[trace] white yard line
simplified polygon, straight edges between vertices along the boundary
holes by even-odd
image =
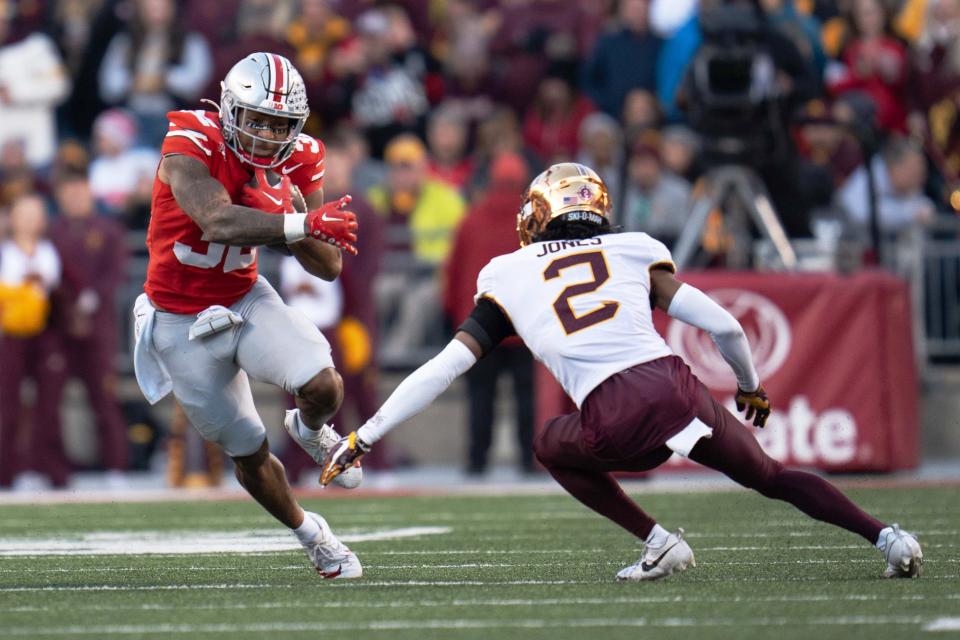
[[[0,556],[22,556],[67,555],[71,556],[108,555],[176,554],[273,552],[300,549],[300,545],[291,534],[275,529],[220,532],[188,531],[104,531],[67,535],[54,538],[0,538]],[[342,534],[339,538],[347,543],[390,540],[450,533],[451,527],[404,527],[403,528]]]
[[[0,607],[0,612],[13,613],[32,613],[65,611],[136,611],[233,610],[258,609],[268,610],[283,609],[389,609],[463,607],[521,607],[597,605],[602,606],[617,606],[627,604],[656,604],[721,603],[753,605],[759,603],[806,603],[839,601],[862,602],[888,602],[949,601],[960,600],[960,593],[940,595],[913,594],[896,596],[873,594],[868,595],[848,594],[780,596],[650,596],[624,597],[582,598],[467,599],[461,598],[443,601],[435,600],[417,600],[374,602],[356,602],[313,600],[307,601],[286,600],[273,602],[160,605],[154,604],[126,605],[86,605],[71,603],[62,607],[50,606],[26,606]]]
[[[407,630],[460,630],[524,628],[529,629],[558,628],[685,627],[695,628],[725,626],[851,626],[874,625],[922,625],[931,623],[929,618],[917,616],[853,616],[808,618],[782,616],[778,617],[739,618],[630,618],[622,619],[594,618],[494,620],[490,619],[430,620],[381,620],[364,623],[277,623],[255,624],[194,624],[63,626],[29,627],[9,627],[3,630],[6,637],[25,637],[45,635],[77,635],[212,634],[228,634],[258,632],[390,631]]]
[[[960,631],[960,617],[941,617],[943,618],[938,618],[928,623],[923,626],[923,631],[933,632],[948,631]]]

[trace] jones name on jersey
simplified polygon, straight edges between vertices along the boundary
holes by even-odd
[[[670,252],[662,243],[644,233],[619,233],[578,240],[563,240],[532,243],[512,253],[494,258],[479,274],[476,300],[488,298],[497,304],[512,324],[513,328],[540,361],[547,367],[578,406],[599,383],[620,371],[674,353],[654,328],[650,300],[650,271],[653,267],[675,270]]]

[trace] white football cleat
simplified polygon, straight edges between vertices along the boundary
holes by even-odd
[[[694,555],[686,541],[682,538],[684,531],[681,527],[676,534],[670,533],[664,545],[653,549],[647,545],[641,558],[638,562],[619,571],[615,577],[620,581],[634,581],[653,580],[664,577],[696,565]]]
[[[319,575],[325,579],[343,579],[360,578],[362,574],[362,566],[357,556],[334,535],[325,519],[315,513],[305,511],[305,516],[314,520],[320,526],[320,532],[310,543],[302,543],[311,562]]]
[[[311,456],[318,464],[322,465],[329,450],[339,442],[341,438],[333,428],[325,424],[320,430],[313,432],[309,438],[302,437],[297,423],[298,410],[287,410],[284,421],[284,428],[293,440]],[[354,466],[342,472],[333,479],[332,483],[341,487],[351,489],[361,484],[363,474],[361,466]]]
[[[877,545],[885,555],[888,565],[883,577],[890,578],[913,578],[921,576],[923,557],[921,547],[914,535],[901,530],[898,524],[893,524],[881,531]]]

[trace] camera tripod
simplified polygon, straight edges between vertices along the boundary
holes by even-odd
[[[706,193],[694,203],[682,232],[677,241],[673,251],[674,260],[679,270],[688,267],[699,245],[710,212],[718,208],[725,213],[734,239],[733,245],[728,253],[727,268],[746,268],[748,264],[750,236],[748,226],[748,219],[752,219],[759,232],[771,242],[777,253],[785,270],[794,270],[797,263],[796,254],[776,213],[763,183],[753,170],[743,165],[726,164],[711,168],[706,175]]]

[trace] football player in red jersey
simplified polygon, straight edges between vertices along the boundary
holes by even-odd
[[[521,249],[492,259],[478,274],[475,308],[444,350],[405,379],[371,419],[329,451],[320,479],[324,484],[352,465],[393,427],[422,410],[457,378],[508,336],[518,335],[557,379],[579,410],[550,419],[535,440],[535,455],[557,481],[575,498],[644,541],[646,549],[637,562],[617,572],[617,580],[634,581],[654,580],[694,566],[694,553],[680,532],[669,533],[623,492],[610,471],[650,471],[675,453],[718,471],[767,497],[788,502],[807,515],[858,534],[877,547],[887,559],[886,577],[919,577],[923,558],[916,536],[868,515],[828,482],[814,474],[787,468],[766,454],[747,427],[715,399],[653,327],[652,307],[660,308],[673,317],[706,331],[737,378],[736,406],[755,427],[764,427],[772,409],[753,363],[749,344],[738,321],[703,292],[676,279],[672,256],[663,244],[644,233],[614,233],[609,220],[611,208],[608,189],[595,171],[578,163],[559,163],[545,170],[528,187],[517,222]]]
[[[329,344],[316,327],[284,304],[274,289],[257,272],[257,246],[285,244],[309,273],[329,281],[339,276],[342,264],[341,251],[355,254],[356,216],[346,209],[351,197],[323,204],[324,149],[321,142],[300,132],[309,114],[304,81],[288,59],[271,53],[254,53],[239,61],[224,78],[218,111],[172,111],[154,186],[148,235],[149,263],[144,295],[136,301],[137,339],[135,360],[138,382],[151,403],[172,391],[193,425],[207,440],[218,443],[233,459],[239,483],[272,515],[295,532],[318,572],[326,578],[358,578],[363,571],[355,555],[335,537],[323,517],[303,510],[294,499],[280,462],[269,452],[264,426],[254,406],[248,377],[276,384],[296,397],[297,408],[287,413],[285,427],[291,437],[319,462],[338,437],[325,421],[335,414],[343,397],[342,380],[333,366]],[[357,466],[343,486],[357,485],[360,471]],[[267,169],[279,175],[279,184],[269,184]],[[306,211],[294,211],[297,200]]]

